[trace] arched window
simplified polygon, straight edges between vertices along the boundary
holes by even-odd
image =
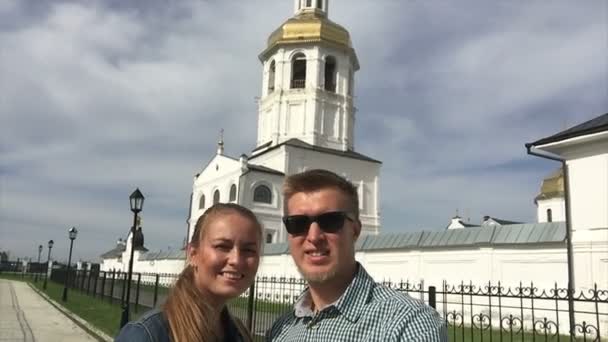
[[[547,222],[552,222],[552,208],[551,210],[550,208],[546,210],[547,218]]]
[[[213,197],[213,204],[219,203],[220,199],[220,195],[219,190],[215,190]]]
[[[271,233],[267,233],[266,236],[266,243],[272,243],[273,234]]]
[[[327,56],[325,59],[325,83],[324,87],[326,91],[336,92],[336,59],[332,56]]]
[[[275,61],[273,60],[270,65],[269,69],[268,86],[268,93],[272,93],[274,91],[275,87],[275,69],[276,69],[275,65]]]
[[[229,197],[229,201],[232,202],[236,201],[236,185],[234,184],[232,184],[230,188]]]
[[[271,191],[267,186],[263,185],[259,185],[254,189],[253,202],[268,203],[268,204],[272,203],[272,195]]]
[[[202,194],[199,201],[199,209],[204,209],[205,207],[205,198],[204,194]]]
[[[306,56],[302,53],[298,53],[293,57],[292,62],[291,89],[299,88],[305,88],[306,80]]]

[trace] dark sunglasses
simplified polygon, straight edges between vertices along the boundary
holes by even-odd
[[[311,224],[315,221],[324,233],[335,233],[342,229],[346,219],[354,222],[354,219],[350,218],[345,212],[339,211],[334,212],[327,212],[317,216],[297,215],[286,216],[282,219],[288,233],[292,235],[303,235],[307,234]]]

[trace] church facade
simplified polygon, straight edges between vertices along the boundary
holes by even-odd
[[[348,31],[328,18],[328,0],[295,0],[294,15],[269,35],[266,48],[258,55],[262,65],[262,91],[258,109],[257,137],[253,151],[234,158],[225,154],[223,137],[218,143],[217,153],[194,178],[188,226],[188,241],[190,241],[197,220],[207,208],[218,202],[234,202],[252,209],[265,227],[265,243],[286,242],[286,234],[282,228],[283,202],[281,188],[285,176],[310,169],[321,168],[330,170],[347,178],[358,187],[363,234],[378,234],[380,230],[379,189],[379,177],[381,162],[355,151],[354,131],[356,109],[353,102],[354,76],[360,66]]]

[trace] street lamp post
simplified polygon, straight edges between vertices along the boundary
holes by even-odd
[[[38,254],[37,267],[37,271],[35,275],[35,282],[39,281],[38,280],[38,277],[40,265],[40,259],[41,253],[43,249],[43,247],[44,246],[40,245],[38,247]]]
[[[67,300],[67,295],[69,280],[69,275],[71,260],[73,243],[76,238],[78,232],[76,228],[72,227],[68,232],[69,233],[70,245],[69,255],[65,280],[64,289],[62,299],[65,303]]]
[[[49,273],[48,267],[49,267],[50,260],[51,250],[53,246],[54,242],[53,240],[49,240],[48,243],[48,251],[46,272],[43,285],[43,289],[45,289],[46,291],[47,285],[47,280]]]
[[[138,188],[130,195],[130,210],[134,213],[134,217],[133,224],[131,228],[131,238],[130,255],[128,272],[128,276],[126,294],[126,299],[123,303],[121,319],[120,325],[121,329],[129,320],[130,286],[131,288],[132,272],[133,266],[134,246],[135,248],[134,239],[136,231],[138,213],[142,210],[143,207],[144,197]]]

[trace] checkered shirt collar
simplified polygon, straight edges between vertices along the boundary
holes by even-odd
[[[339,311],[347,319],[352,322],[356,322],[362,312],[364,305],[369,299],[375,282],[358,262],[356,263],[357,270],[354,278],[342,295],[334,302],[321,309],[320,311],[333,307]],[[299,318],[306,317],[313,317],[314,313],[311,307],[312,301],[309,288],[306,288],[294,305],[294,315]]]

